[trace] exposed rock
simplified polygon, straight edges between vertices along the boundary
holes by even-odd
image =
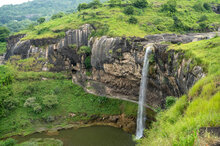
[[[150,45],[152,48],[153,52],[150,58],[149,76],[148,74],[149,82],[147,93],[147,103],[153,107],[157,107],[163,105],[167,96],[174,96],[178,97],[188,92],[188,91],[195,83],[198,80],[205,75],[203,69],[199,66],[194,66],[194,60],[186,58],[184,58],[184,53],[171,50],[167,51],[167,45],[162,45],[164,42],[175,43],[186,43],[214,37],[217,33],[202,33],[181,35],[171,34],[166,34],[150,35],[143,38],[139,38],[133,37],[129,38],[121,37],[115,37],[115,38],[104,36],[100,38],[88,38],[88,37],[93,29],[88,23],[80,28],[75,30],[68,30],[64,39],[42,39],[21,41],[20,39],[26,35],[19,35],[10,37],[8,41],[6,60],[15,55],[20,55],[23,59],[28,57],[45,58],[46,60],[41,70],[46,71],[56,71],[71,70],[73,74],[72,78],[74,82],[79,84],[84,87],[86,91],[99,95],[114,97],[131,100],[138,100],[140,82],[145,48]],[[92,49],[91,61],[92,69],[88,70],[85,67],[84,62],[87,55],[85,54],[77,54],[77,49],[82,46],[90,46]],[[54,67],[48,68],[48,64],[52,64]],[[90,76],[86,74],[88,71],[92,72]],[[74,45],[77,48],[73,48]]]

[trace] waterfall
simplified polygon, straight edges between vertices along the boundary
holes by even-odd
[[[146,96],[147,84],[148,67],[149,65],[149,55],[151,51],[151,47],[147,47],[144,58],[144,63],[142,71],[142,75],[140,87],[139,96],[139,102],[138,109],[137,122],[136,139],[139,139],[144,136],[143,135],[145,127],[146,116],[144,107],[145,103]]]

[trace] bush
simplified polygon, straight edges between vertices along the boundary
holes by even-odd
[[[206,9],[202,6],[204,5],[200,2],[201,3],[197,3],[192,7],[197,11],[204,11]]]
[[[28,107],[32,109],[35,113],[40,113],[42,110],[42,108],[39,103],[38,104],[35,97],[30,97],[32,98],[29,98],[25,101],[24,106],[24,107]]]
[[[208,20],[208,17],[206,15],[202,15],[204,16],[201,16],[198,22],[202,22]]]
[[[62,18],[65,14],[62,12],[55,14],[50,18],[53,20],[58,18]]]
[[[201,31],[205,31],[205,30],[209,29],[209,23],[206,21],[199,23],[200,29]]]
[[[137,24],[138,22],[138,21],[135,17],[131,16],[128,21],[129,23],[133,24]]]
[[[173,105],[174,105],[177,99],[177,98],[171,96],[167,96],[169,97],[166,97],[166,102],[165,106],[167,109],[171,107]]]
[[[134,13],[134,8],[131,6],[127,6],[129,7],[125,7],[124,12],[126,15],[133,15]]]
[[[212,10],[212,9],[209,3],[204,3],[203,6],[205,9],[209,11]]]
[[[11,110],[15,108],[18,104],[18,102],[16,98],[9,96],[11,97],[7,97],[4,101],[4,103],[3,103],[5,108],[9,110]]]
[[[166,4],[162,5],[162,7],[161,11],[169,12],[170,13],[174,13],[178,10],[176,9],[177,5],[176,0],[169,0]]]
[[[56,106],[57,104],[58,106],[58,100],[57,96],[53,95],[47,95],[43,97],[43,105],[47,107],[48,108],[52,108]]]
[[[8,139],[4,141],[0,141],[0,146],[15,146],[16,144],[16,140],[12,139],[13,138],[8,138]]]
[[[44,23],[45,22],[45,18],[42,17],[40,18],[36,21],[40,24]]]
[[[84,61],[85,67],[86,69],[90,69],[92,67],[91,62],[91,56],[87,56],[89,57],[86,57],[85,62]]]
[[[174,28],[180,29],[184,28],[184,26],[182,22],[177,16],[173,16],[174,24]]]
[[[87,46],[81,46],[79,50],[76,52],[79,54],[90,54],[91,52],[91,48]]]
[[[80,11],[86,9],[88,9],[89,8],[87,3],[82,3],[78,5],[77,10]]]
[[[145,0],[135,0],[133,4],[135,7],[140,8],[146,8],[148,4],[149,3]]]

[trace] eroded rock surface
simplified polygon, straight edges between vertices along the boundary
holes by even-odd
[[[183,51],[167,50],[168,46],[163,44],[175,43],[173,44],[187,43],[204,39],[208,39],[217,35],[214,33],[188,34],[184,35],[168,34],[150,35],[143,38],[131,37],[133,38],[117,37],[114,38],[105,36],[98,38],[88,38],[93,29],[89,24],[85,24],[79,29],[67,31],[65,37],[61,39],[44,39],[20,41],[26,35],[19,35],[10,37],[8,43],[6,58],[7,61],[11,56],[18,55],[23,59],[31,57],[40,58],[45,58],[46,60],[41,70],[46,71],[62,71],[67,70],[72,71],[73,75],[72,76],[74,82],[79,84],[84,87],[86,91],[103,96],[107,96],[120,98],[134,101],[138,100],[140,82],[145,50],[147,46],[151,46],[152,52],[150,59],[149,75],[148,76],[149,80],[147,92],[147,104],[154,107],[163,106],[167,96],[174,96],[178,97],[186,93],[195,83],[197,81],[205,75],[203,68],[195,65],[195,61],[189,58],[185,58]],[[91,69],[86,69],[85,64],[85,60],[89,55],[85,53],[80,54],[76,51],[82,46],[89,46],[92,48],[91,55]],[[45,65],[52,64],[53,66],[49,68]]]

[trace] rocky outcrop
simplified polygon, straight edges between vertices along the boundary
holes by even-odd
[[[196,81],[203,77],[205,74],[202,68],[196,65],[194,60],[185,57],[184,52],[180,52],[172,50],[167,50],[167,44],[172,43],[177,44],[182,43],[186,43],[214,37],[217,33],[211,33],[189,34],[183,35],[169,34],[149,35],[143,38],[132,37],[134,38],[117,37],[113,38],[105,36],[98,38],[88,38],[93,28],[88,24],[87,24],[78,29],[67,31],[65,37],[61,39],[48,39],[28,40],[24,41],[20,40],[24,35],[13,36],[9,40],[8,48],[6,58],[7,59],[14,55],[20,55],[22,59],[31,57],[42,58],[46,58],[45,65],[41,70],[48,71],[56,71],[71,70],[73,75],[72,76],[74,82],[80,84],[88,92],[99,95],[119,98],[134,101],[138,100],[140,80],[145,50],[147,46],[151,46],[152,52],[150,59],[149,75],[148,76],[149,80],[147,92],[147,103],[153,107],[164,106],[165,97],[170,96],[174,96],[178,97],[186,93],[194,85]],[[81,46],[90,46],[92,49],[90,57],[88,53],[78,53],[78,51]],[[85,68],[85,60],[91,57],[91,64],[92,68]],[[48,69],[46,64],[51,64],[54,66]]]
[[[167,46],[159,43],[163,41],[172,41],[179,40],[183,43],[208,38],[209,36],[196,35],[187,37],[165,34],[161,35],[146,36],[144,39],[136,38],[109,38],[105,36],[93,40],[92,49],[92,54],[91,63],[93,67],[91,77],[84,75],[85,71],[81,70],[79,74],[77,74],[73,77],[74,81],[79,83],[86,88],[87,91],[99,95],[107,95],[138,101],[139,90],[144,53],[147,46],[151,45],[153,52],[150,59],[149,83],[147,91],[147,103],[154,107],[164,104],[165,97],[170,96],[174,96],[179,97],[188,91],[194,84],[194,83],[205,75],[202,68],[194,65],[194,60],[184,58],[184,53],[172,50],[168,51]]]
[[[76,51],[71,45],[75,44],[77,48],[88,45],[88,36],[90,35],[92,28],[89,24],[84,24],[81,28],[74,30],[70,30],[66,32],[65,38],[61,39],[48,38],[46,39],[27,40],[23,41],[21,39],[26,35],[20,35],[11,37],[8,42],[7,51],[5,59],[8,60],[11,56],[18,55],[23,59],[31,57],[44,58],[48,59],[46,63],[45,61],[45,64],[49,63],[55,66],[51,68],[50,71],[62,71],[68,69],[70,69],[71,65],[76,65],[79,61],[79,56],[78,56]],[[48,70],[50,69],[44,68],[42,69],[44,70]]]

